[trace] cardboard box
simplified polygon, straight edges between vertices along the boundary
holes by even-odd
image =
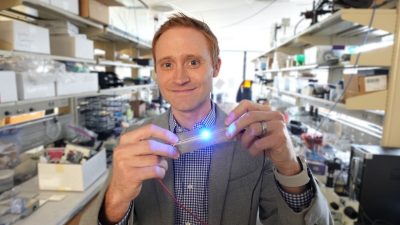
[[[28,113],[25,114],[13,116],[7,117],[5,120],[5,122],[7,125],[14,124],[22,123],[37,119],[43,118],[45,115],[45,111],[40,111],[36,112]]]
[[[31,52],[49,54],[50,52],[50,46],[49,33],[48,29],[23,22],[14,20],[8,20],[6,21],[0,21],[0,48],[7,50],[14,50]]]
[[[345,98],[364,94],[370,92],[385,90],[387,89],[387,75],[379,75],[367,76],[356,74],[352,75],[349,74],[347,75],[348,74],[344,75],[344,80],[345,88],[347,87],[345,95]],[[351,81],[350,80],[351,75],[352,76]]]
[[[62,9],[77,15],[79,15],[79,0],[50,0],[50,4],[54,6]]]
[[[142,101],[138,100],[135,100],[130,102],[131,107],[134,112],[134,117],[140,118],[145,116],[146,110],[146,103]]]
[[[51,36],[51,53],[55,55],[71,57],[87,59],[93,59],[94,57],[94,42],[85,38],[82,38],[82,36]]]
[[[16,101],[18,100],[17,91],[16,79],[15,72],[11,71],[0,71],[0,103],[11,102]]]
[[[25,72],[21,72],[23,73],[16,73],[17,86],[18,94],[18,99],[21,100],[34,99],[39,98],[50,97],[54,97],[55,95],[55,85],[53,80],[51,79],[45,79],[42,77],[36,76],[31,73]],[[35,78],[37,79],[32,79]]]
[[[38,166],[38,171],[39,189],[42,190],[75,191],[83,191],[89,187],[93,183],[105,172],[107,168],[106,161],[106,155],[105,150],[102,150],[96,154],[83,164],[61,164],[39,163]]]
[[[74,36],[79,34],[79,28],[75,25],[68,21],[64,20],[63,21],[57,20],[39,20],[38,23],[41,26],[48,28],[51,35],[61,35]]]
[[[98,22],[105,24],[109,24],[109,7],[106,5],[98,1],[94,0],[80,0],[80,16],[89,18]]]
[[[56,94],[57,96],[64,95],[81,93],[90,92],[94,92],[98,91],[99,87],[98,81],[98,77],[97,73],[69,73],[67,74],[56,81]]]

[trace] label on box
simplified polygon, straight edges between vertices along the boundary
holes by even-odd
[[[374,91],[385,90],[387,87],[387,77],[386,75],[383,75],[379,76],[368,76],[364,78],[365,92],[370,92]]]

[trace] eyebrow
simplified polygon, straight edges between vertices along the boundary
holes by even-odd
[[[186,58],[198,58],[202,59],[204,58],[200,55],[189,54],[184,56]],[[172,60],[175,58],[171,56],[166,56],[164,57],[159,59],[158,61]]]

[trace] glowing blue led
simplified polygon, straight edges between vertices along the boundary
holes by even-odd
[[[209,130],[202,130],[200,134],[202,138],[202,139],[207,140],[211,137],[211,134]]]
[[[229,135],[233,135],[236,129],[236,127],[234,123],[232,123],[227,129],[228,136]]]

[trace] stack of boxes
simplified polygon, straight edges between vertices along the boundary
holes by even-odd
[[[344,82],[346,89],[345,94],[345,98],[348,98],[369,93],[373,92],[386,90],[387,86],[389,70],[385,69],[375,69],[373,70],[360,70],[353,74],[344,74]]]
[[[86,59],[94,59],[94,44],[92,40],[88,40],[85,34],[79,34],[79,28],[73,24],[67,21],[39,21],[40,25],[49,28],[50,32],[51,54],[55,55]]]

